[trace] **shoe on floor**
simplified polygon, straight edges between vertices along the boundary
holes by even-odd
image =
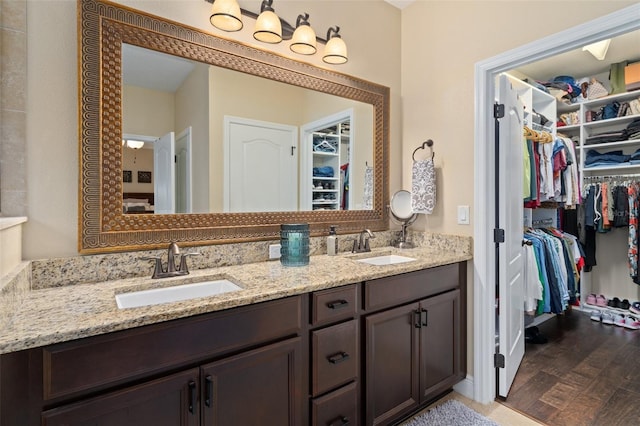
[[[600,322],[602,318],[601,313],[599,310],[592,310],[590,314],[590,318],[591,320]]]
[[[540,333],[539,329],[534,326],[533,327],[525,328],[525,342],[529,343],[538,344],[546,344],[548,341],[547,337]]]
[[[596,298],[596,305],[602,307],[606,307],[607,305],[607,300],[605,296],[603,295],[598,295]]]
[[[625,319],[624,327],[629,329],[636,330],[640,329],[640,320],[637,318],[633,316],[629,315]]]
[[[617,326],[624,327],[625,325],[625,321],[626,319],[624,315],[620,314],[616,314],[614,318],[614,324]]]
[[[592,305],[596,305],[596,296],[595,294],[591,294],[587,296],[586,303]]]
[[[640,302],[634,302],[630,304],[629,310],[630,312],[640,315]]]
[[[604,311],[601,316],[602,323],[605,324],[612,325],[614,322],[614,316],[610,312]]]

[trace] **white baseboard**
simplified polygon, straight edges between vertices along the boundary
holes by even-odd
[[[465,379],[460,382],[452,387],[455,391],[468,398],[474,400],[474,395],[473,376],[468,375]]]

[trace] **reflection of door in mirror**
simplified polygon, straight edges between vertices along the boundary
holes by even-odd
[[[224,123],[224,203],[223,212],[298,211],[297,195],[298,191],[298,157],[297,142],[298,127],[290,125],[253,120],[237,117],[224,116]]]

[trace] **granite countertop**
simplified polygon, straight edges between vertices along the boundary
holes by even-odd
[[[471,255],[466,252],[420,248],[399,250],[388,247],[372,249],[372,253],[311,256],[309,265],[302,267],[283,267],[278,260],[192,271],[188,276],[161,279],[135,278],[0,294],[0,354],[72,340],[204,313],[216,311],[353,283],[472,259]],[[131,291],[216,279],[225,278],[241,286],[242,290],[211,297],[137,308],[119,309],[115,301],[115,294]],[[359,258],[392,253],[416,258],[416,261],[386,266],[375,266],[355,261]]]

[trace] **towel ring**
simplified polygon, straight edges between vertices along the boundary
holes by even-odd
[[[428,139],[428,140],[422,143],[421,146],[417,147],[413,152],[412,157],[413,161],[417,161],[415,159],[415,154],[418,150],[427,148],[428,146],[431,153],[431,157],[432,161],[435,155],[432,147],[434,143],[431,139]]]

